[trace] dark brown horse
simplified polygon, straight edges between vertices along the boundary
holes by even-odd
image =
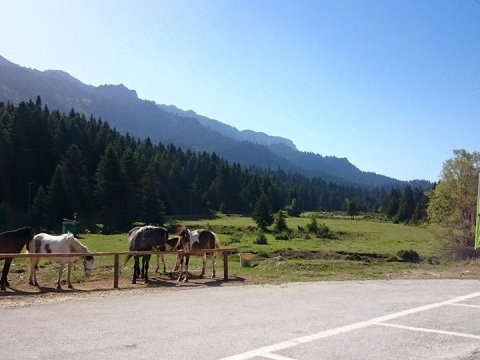
[[[168,238],[168,232],[165,228],[157,226],[144,226],[134,228],[129,231],[128,246],[129,251],[149,251],[158,249],[164,245]],[[140,271],[139,260],[139,256],[133,256],[135,261],[132,281],[132,285],[136,283],[137,277],[141,277],[143,272],[144,282],[148,284],[148,275],[149,263],[151,255],[142,255],[142,273]],[[133,255],[128,255],[125,264],[132,256]]]
[[[215,249],[219,248],[218,237],[214,232],[206,229],[200,229],[192,231],[184,227],[179,233],[180,237],[179,250],[190,251],[209,249]],[[182,255],[180,262],[180,274],[178,280],[179,281],[183,279],[184,283],[188,281],[188,275],[189,255]],[[215,278],[215,257],[216,253],[205,253],[201,255],[203,259],[201,277],[203,277],[205,273],[206,261],[207,255],[211,257],[212,263],[212,278]],[[183,258],[185,258],[185,276],[183,270]]]
[[[0,234],[0,253],[20,253],[23,247],[27,244],[33,239],[34,233],[31,227],[24,227],[19,229],[11,231],[7,231]],[[5,261],[0,282],[0,286],[1,290],[5,290],[7,286],[10,286],[7,280],[8,273],[12,262],[13,258],[5,258]]]

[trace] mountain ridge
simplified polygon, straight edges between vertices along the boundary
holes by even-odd
[[[41,71],[17,65],[0,56],[0,101],[16,103],[41,96],[42,102],[52,109],[67,112],[72,108],[88,116],[93,115],[101,118],[119,131],[141,138],[149,137],[154,142],[172,143],[183,148],[189,148],[195,151],[213,152],[229,161],[236,162],[243,165],[282,169],[286,171],[321,177],[327,181],[364,186],[404,186],[410,183],[374,173],[362,171],[345,159],[298,151],[292,140],[249,130],[239,130],[234,127],[198,114],[191,110],[185,111],[171,105],[164,105],[148,100],[139,99],[136,91],[128,88],[124,84],[94,86],[83,83],[63,70],[51,70]],[[431,185],[428,181],[421,180],[417,183],[426,188]]]

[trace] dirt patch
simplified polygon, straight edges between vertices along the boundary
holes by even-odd
[[[0,308],[25,307],[40,304],[56,303],[73,300],[95,299],[133,294],[139,294],[149,291],[172,291],[206,287],[231,286],[237,286],[248,281],[242,277],[230,276],[228,281],[223,280],[223,278],[201,278],[194,275],[190,275],[189,282],[185,283],[176,281],[176,277],[165,275],[160,275],[156,274],[150,277],[149,283],[145,284],[143,280],[138,280],[136,284],[132,284],[130,278],[119,278],[119,289],[113,289],[113,278],[109,279],[99,279],[95,280],[91,279],[78,283],[73,283],[74,289],[69,289],[66,284],[62,284],[62,290],[56,290],[56,283],[43,284],[39,287],[33,286],[24,281],[20,282],[9,279],[11,286],[5,291],[0,291]]]
[[[340,251],[296,251],[292,250],[290,251],[286,251],[274,252],[275,256],[280,256],[286,259],[310,259],[333,260],[340,260],[359,261],[364,262],[381,261],[385,261],[389,260],[392,256],[386,254],[370,253],[363,253]]]

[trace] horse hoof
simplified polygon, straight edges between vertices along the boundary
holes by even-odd
[[[74,289],[73,285],[71,283],[70,285],[69,283],[68,288],[73,289]]]
[[[136,284],[136,280],[132,280],[132,284]]]
[[[6,290],[5,284],[4,286],[3,283],[0,287],[1,290]]]
[[[57,287],[57,290],[63,290],[61,286],[59,284]]]

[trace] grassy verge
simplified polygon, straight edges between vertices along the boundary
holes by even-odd
[[[222,247],[234,247],[243,253],[248,252],[254,254],[249,267],[242,267],[237,253],[229,257],[229,272],[232,277],[255,283],[321,280],[417,278],[479,278],[480,270],[477,261],[455,262],[446,262],[436,258],[436,245],[433,235],[425,228],[384,222],[374,219],[363,218],[352,220],[337,215],[319,219],[319,223],[325,224],[335,235],[333,239],[320,238],[298,230],[307,227],[309,219],[304,217],[288,218],[286,223],[291,230],[289,240],[277,240],[272,233],[266,232],[267,245],[255,244],[258,232],[251,218],[238,216],[222,216],[214,219],[191,220],[181,223],[191,228],[209,228],[216,232]],[[108,235],[86,234],[78,237],[92,251],[103,252],[125,251],[127,247],[127,234]],[[96,257],[93,276],[87,280],[83,275],[81,263],[77,265],[73,275],[74,283],[102,281],[107,282],[113,281],[112,269],[114,256],[109,257]],[[39,275],[39,282],[53,287],[58,275],[58,265],[50,260],[42,260]],[[28,282],[28,265],[25,260],[17,259],[12,270],[13,281]],[[416,263],[401,262],[398,253],[403,250],[413,250],[419,254],[421,260]],[[126,264],[122,258],[121,282],[128,283],[131,276],[133,260]],[[156,266],[156,260],[153,256],[150,267],[152,278],[169,282],[173,277],[152,273]],[[201,266],[200,258],[192,257],[190,270],[194,274],[199,274]],[[220,256],[217,260],[217,277],[223,278],[223,267]],[[172,270],[175,260],[174,255],[166,257],[168,270]],[[207,276],[211,270],[211,263],[207,261]]]

